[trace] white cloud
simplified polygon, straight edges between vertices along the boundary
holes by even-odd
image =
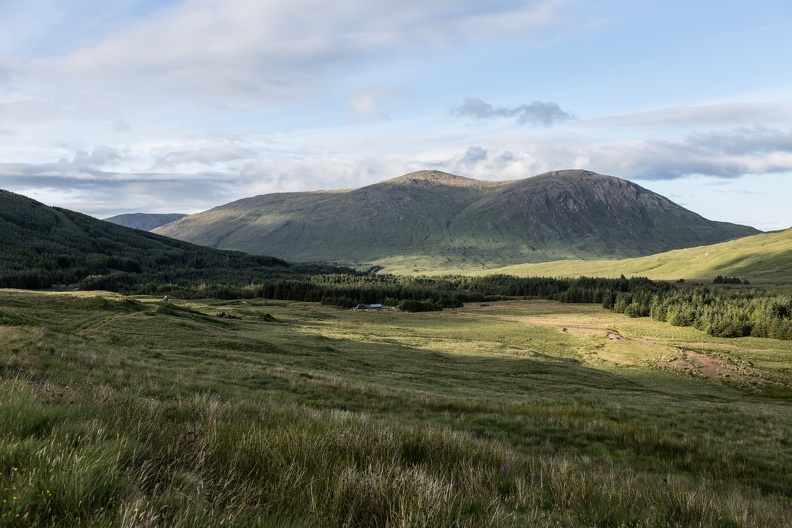
[[[351,0],[341,4],[315,0],[275,0],[264,2],[245,0],[190,0],[132,22],[123,30],[58,57],[46,57],[32,63],[30,75],[53,80],[87,96],[116,91],[135,98],[148,95],[170,93],[175,97],[222,98],[226,104],[274,100],[289,100],[309,94],[328,83],[328,73],[336,74],[341,67],[351,72],[381,59],[418,53],[424,57],[439,49],[491,38],[526,37],[532,32],[541,35],[570,16],[561,8],[568,7],[569,1],[549,0],[519,5],[504,0],[483,4],[469,0],[457,3],[446,0],[409,0],[398,4],[363,0]]]
[[[792,133],[783,130],[758,127],[708,131],[692,134],[681,140],[646,140],[634,141],[598,139],[578,137],[568,138],[562,135],[533,135],[528,142],[524,136],[490,136],[470,146],[459,146],[449,151],[429,151],[412,159],[422,161],[428,166],[467,176],[485,179],[507,179],[522,178],[553,170],[572,168],[587,169],[624,178],[660,181],[708,176],[723,179],[733,179],[748,175],[792,172]]]
[[[649,180],[675,179],[703,175],[724,178],[737,178],[744,175],[792,171],[792,134],[777,129],[737,129],[694,134],[681,141],[657,140],[634,142],[616,142],[606,145],[590,146],[590,158],[594,164],[607,167],[625,176]]]
[[[356,116],[360,116],[370,118],[380,118],[387,119],[389,115],[386,108],[389,101],[397,100],[405,97],[407,94],[406,90],[391,89],[383,86],[375,86],[357,90],[350,94],[345,104],[352,114],[350,116],[353,121]]]
[[[204,147],[196,150],[168,152],[158,156],[155,162],[155,167],[174,167],[187,164],[197,164],[211,166],[231,161],[234,161],[257,158],[257,154],[254,150],[236,145],[222,145],[218,146]]]
[[[78,150],[75,154],[72,164],[79,166],[103,166],[122,159],[122,154],[119,149],[114,148],[104,145],[98,145],[93,147],[93,151],[89,152],[86,150]]]
[[[578,119],[573,113],[562,110],[556,102],[547,102],[535,101],[531,103],[508,107],[496,107],[480,99],[474,98],[466,98],[462,104],[453,108],[451,112],[453,116],[470,117],[479,120],[487,120],[503,118],[513,118],[518,125],[530,124],[534,126],[552,127],[556,123]]]
[[[112,129],[116,132],[129,132],[131,129],[131,125],[125,120],[121,119],[117,119],[112,125]]]

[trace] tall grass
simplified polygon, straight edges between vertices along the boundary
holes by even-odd
[[[692,388],[704,382],[654,373],[677,389],[663,393],[637,386],[639,378],[622,379],[563,362],[532,381],[502,375],[517,364],[496,356],[432,352],[391,346],[385,358],[376,342],[316,340],[317,327],[341,335],[353,325],[392,336],[394,329],[437,336],[461,332],[444,314],[420,321],[405,314],[362,323],[343,312],[303,305],[261,307],[275,314],[276,323],[263,323],[253,316],[220,326],[200,313],[155,313],[153,308],[121,314],[100,307],[66,311],[58,299],[42,308],[25,296],[19,309],[40,322],[3,331],[0,408],[0,526],[564,526],[787,526],[792,510],[792,454],[789,448],[792,420],[785,406],[714,388],[702,399]],[[394,380],[396,364],[411,358],[432,374],[401,385]],[[483,386],[452,386],[467,368],[497,373]],[[481,342],[503,347],[506,326],[497,325],[493,334],[480,333]],[[557,345],[537,328],[533,347],[551,352]],[[125,343],[106,341],[105,330],[136,337]],[[364,358],[378,369],[360,372],[352,367]]]
[[[744,485],[728,471],[719,474],[713,463],[729,461],[719,449],[707,454],[692,446],[635,434],[619,447],[641,453],[637,460],[619,462],[580,450],[548,448],[541,454],[450,428],[378,420],[358,413],[315,409],[268,399],[231,405],[206,395],[165,402],[135,398],[108,403],[90,402],[96,395],[80,394],[76,405],[91,410],[80,422],[65,404],[43,404],[26,382],[16,381],[3,388],[3,405],[14,396],[25,403],[25,417],[17,410],[4,413],[18,418],[5,432],[0,454],[5,500],[0,518],[7,525],[105,525],[123,522],[126,526],[265,525],[344,526],[495,526],[540,525],[621,526],[784,526],[789,509],[789,489],[775,494]],[[691,472],[675,464],[685,457],[710,459]],[[670,458],[668,465],[654,459]]]

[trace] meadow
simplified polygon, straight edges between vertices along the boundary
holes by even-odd
[[[792,228],[787,230],[764,233],[712,245],[686,248],[648,256],[618,260],[568,260],[510,266],[495,270],[483,270],[475,273],[481,275],[497,273],[526,277],[576,277],[581,276],[616,277],[620,275],[648,277],[653,280],[701,282],[709,285],[717,275],[737,277],[767,288],[790,288],[790,275],[788,271],[792,265]]]
[[[753,337],[721,339],[692,328],[610,312],[599,305],[523,300],[468,304],[461,308],[428,313],[354,311],[313,303],[265,300],[185,300],[95,292],[0,291],[0,526],[562,526],[641,527],[658,526],[785,527],[792,518],[792,350],[791,342]]]

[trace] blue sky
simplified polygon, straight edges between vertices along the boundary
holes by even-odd
[[[552,170],[583,168],[633,181],[711,219],[746,224],[765,230],[792,228],[792,76],[788,56],[792,46],[792,4],[787,0],[726,1],[434,0],[373,1],[259,0],[69,0],[0,1],[0,188],[100,217],[129,212],[197,212],[240,198],[262,193],[360,187],[420,169],[435,169],[484,180],[520,179]]]

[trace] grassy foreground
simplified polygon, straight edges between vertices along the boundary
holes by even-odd
[[[520,300],[428,314],[352,312],[320,305],[259,300],[161,303],[156,299],[101,293],[59,294],[0,290],[0,526],[734,526],[783,527],[792,519],[792,353],[790,343],[758,338],[715,339],[695,330],[614,314],[596,306]]]

